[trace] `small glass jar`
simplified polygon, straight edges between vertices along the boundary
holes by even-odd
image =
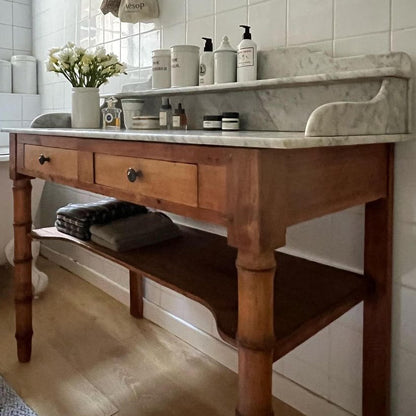
[[[240,130],[239,112],[224,112],[222,115],[222,130],[231,131],[235,131]]]
[[[222,116],[220,115],[205,115],[203,118],[203,129],[206,130],[221,130],[222,128]]]

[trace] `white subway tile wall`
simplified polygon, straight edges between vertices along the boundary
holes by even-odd
[[[149,73],[151,49],[188,42],[203,45],[201,36],[211,36],[217,46],[223,35],[228,35],[234,48],[242,37],[238,25],[249,23],[252,27],[253,38],[262,49],[283,46],[307,45],[314,50],[323,50],[334,56],[343,56],[394,51],[407,51],[416,63],[416,0],[159,0],[162,15],[155,22],[143,24],[122,24],[111,15],[103,16],[99,13],[100,0],[33,0],[33,52],[40,62],[47,58],[48,49],[70,40],[85,46],[103,45],[128,63],[130,75],[113,80],[103,90],[107,92],[118,91],[123,83],[144,79]],[[415,337],[416,265],[416,143],[403,143],[396,147],[396,194],[394,252],[394,345],[392,414],[396,416],[413,416],[416,405],[416,341]],[[360,415],[361,393],[361,359],[362,305],[361,304],[276,364],[274,368],[288,378],[354,414]],[[356,270],[362,269],[363,223],[363,208],[350,210],[292,227],[288,231],[286,251],[293,252],[328,263]],[[39,89],[41,94],[43,111],[70,111],[70,87],[62,78],[44,71],[44,65],[39,63]],[[165,307],[173,314],[192,321],[194,325],[209,333],[213,323],[201,309],[173,296],[155,285],[147,288],[149,297]],[[0,57],[12,51],[13,44],[28,45],[22,40],[14,40],[9,17],[13,10],[11,1],[0,0]],[[22,13],[18,21],[27,24],[27,15]],[[15,3],[30,4],[24,0]]]
[[[0,129],[4,127],[25,127],[29,126],[32,120],[40,114],[40,95],[22,94],[12,94],[0,93]],[[0,132],[0,147],[8,147],[9,143],[9,134]]]
[[[11,56],[19,54],[30,55],[32,51],[32,9],[31,0],[0,0],[0,59],[10,60]]]

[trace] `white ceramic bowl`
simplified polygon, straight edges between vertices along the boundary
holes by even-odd
[[[141,130],[144,129],[144,130],[149,129],[158,129],[160,128],[159,121],[159,117],[157,116],[136,116],[132,121],[132,128]]]
[[[129,129],[133,128],[132,122],[132,118],[141,115],[144,104],[144,100],[140,99],[130,98],[125,99],[121,99],[122,109],[123,110],[124,122],[126,128]]]

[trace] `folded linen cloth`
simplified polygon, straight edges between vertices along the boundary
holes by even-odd
[[[180,236],[181,232],[177,225],[165,214],[158,212],[152,212],[146,214],[132,216],[124,219],[120,219],[104,225],[93,225],[90,229],[92,241],[98,244],[115,251],[126,251],[157,243]]]
[[[121,1],[122,0],[103,0],[100,8],[103,14],[105,15],[110,12],[116,17],[118,17],[118,13]]]
[[[120,218],[124,218],[129,216],[147,212],[146,207],[118,200],[112,198],[90,203],[82,204],[69,204],[57,210],[57,219],[66,221],[80,227],[88,227],[94,224],[103,224]]]
[[[145,22],[149,22],[156,18],[158,18],[160,13],[159,7],[158,0],[121,0],[119,9],[118,16],[121,22],[132,23]]]

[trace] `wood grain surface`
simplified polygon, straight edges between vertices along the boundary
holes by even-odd
[[[30,363],[20,364],[16,362],[13,334],[14,330],[12,269],[0,268],[0,372],[32,408],[41,416],[167,416],[197,415],[202,416],[233,416],[237,394],[237,375],[157,326],[145,320],[137,320],[130,316],[128,308],[74,275],[40,258],[39,267],[49,275],[50,285],[40,299],[34,301],[34,312],[36,316],[36,334],[33,350],[33,359]],[[302,416],[297,411],[277,399],[273,399],[273,406],[276,416]]]

